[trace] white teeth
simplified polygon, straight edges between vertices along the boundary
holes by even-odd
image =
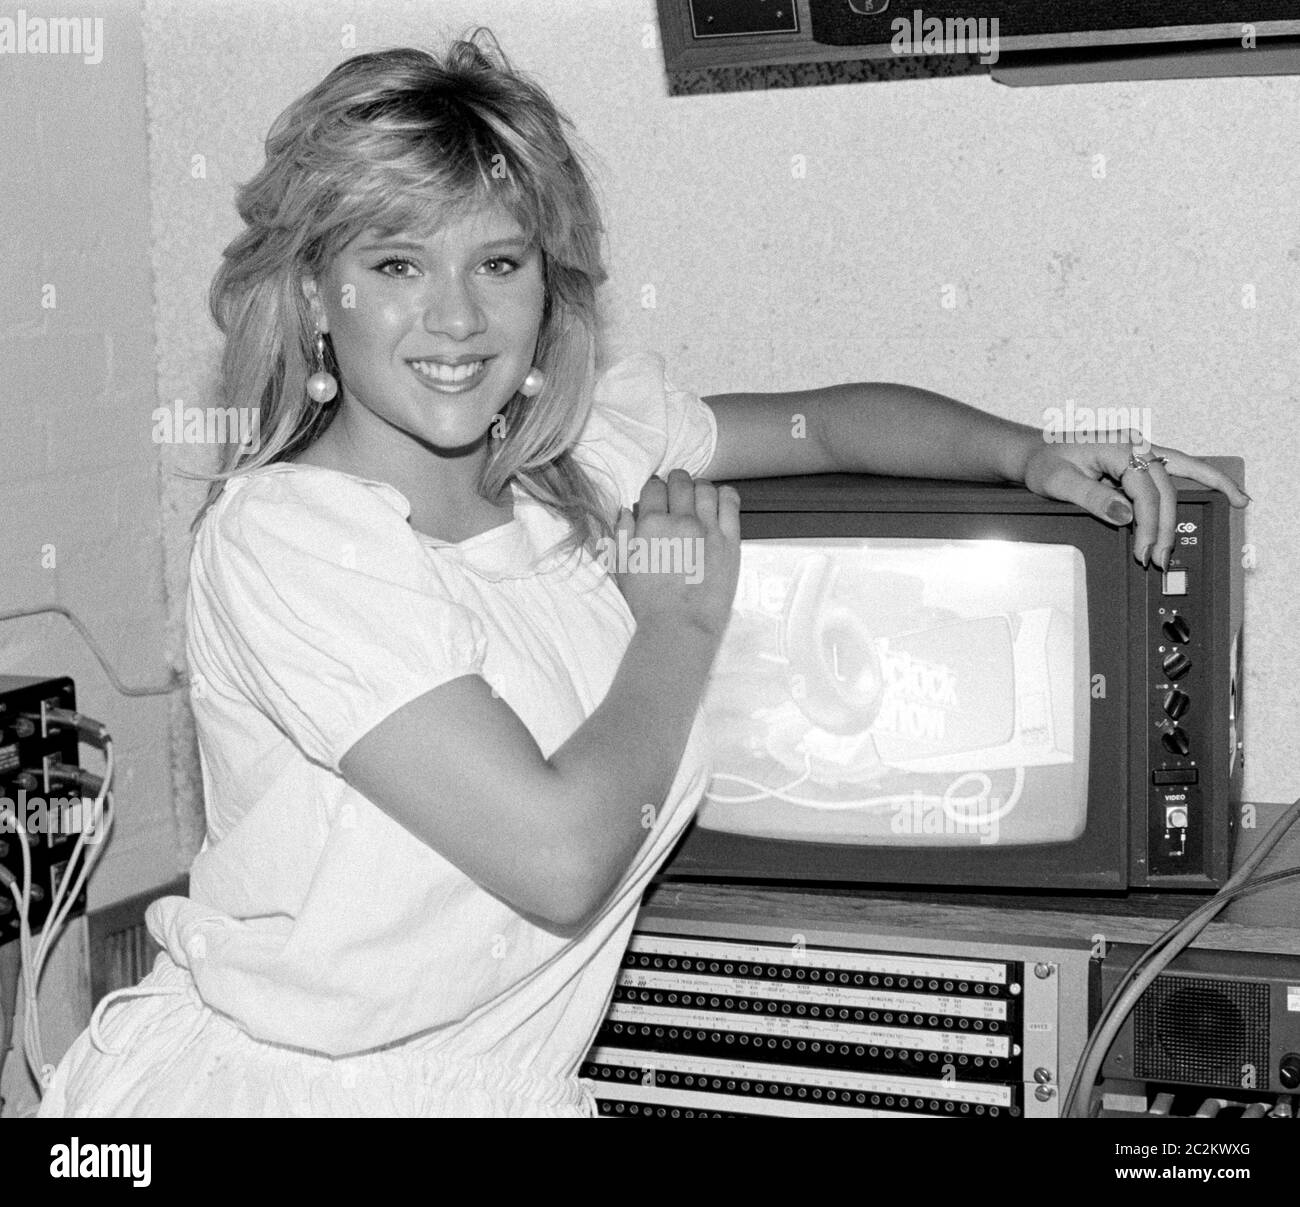
[[[425,376],[437,381],[450,384],[465,381],[474,376],[481,370],[484,361],[480,360],[456,366],[443,365],[436,362],[410,362],[416,370]]]

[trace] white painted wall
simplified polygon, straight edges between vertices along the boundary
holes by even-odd
[[[1,257],[6,288],[0,292],[1,610],[55,600],[78,610],[131,681],[159,682],[178,653],[189,521],[200,490],[171,476],[193,451],[151,442],[154,406],[213,402],[219,345],[204,300],[221,248],[237,229],[232,193],[260,164],[262,138],[277,112],[344,56],[395,43],[433,46],[479,22],[492,26],[509,54],[546,83],[595,153],[608,224],[612,279],[605,296],[615,343],[664,351],[676,380],[705,392],[775,390],[857,379],[899,380],[933,388],[1029,423],[1063,404],[1149,407],[1156,437],[1196,452],[1244,455],[1254,502],[1247,527],[1259,561],[1248,577],[1248,798],[1290,799],[1300,750],[1288,674],[1300,660],[1300,613],[1286,568],[1300,553],[1286,498],[1299,445],[1290,419],[1300,393],[1295,326],[1300,300],[1300,79],[1285,77],[1008,89],[978,77],[669,98],[649,0],[446,0],[205,2],[104,0],[75,7],[106,19],[102,62],[30,57],[0,60]],[[185,867],[200,838],[197,766],[184,705],[119,697],[60,618],[0,624],[0,665],[6,673],[74,674],[84,708],[112,725],[120,757],[118,834],[94,883],[93,905],[161,884]],[[44,286],[56,287],[57,307],[41,308]]]

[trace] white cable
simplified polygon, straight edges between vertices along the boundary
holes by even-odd
[[[16,903],[20,927],[19,937],[20,953],[20,983],[23,987],[23,1000],[27,1003],[26,972],[30,955],[30,943],[29,904],[31,900],[31,853],[24,820],[15,814],[15,830],[22,855],[23,874],[21,891],[19,890],[13,877],[6,872],[4,879]],[[25,1016],[24,1025],[24,1038],[27,1030],[27,1020]],[[23,1046],[26,1052],[25,1037]]]
[[[74,627],[87,645],[116,690],[124,696],[138,697],[169,694],[188,684],[188,678],[173,671],[170,682],[164,685],[139,687],[132,687],[123,683],[82,621],[70,610],[60,605],[43,605],[37,607],[0,612],[0,621],[22,618],[45,614],[58,614],[66,618]]]
[[[36,994],[48,955],[59,932],[100,856],[114,820],[111,786],[114,770],[114,753],[111,739],[104,739],[105,771],[102,784],[93,804],[89,821],[82,817],[82,831],[72,851],[58,889],[54,894],[30,973],[24,971],[31,992],[30,1028],[36,1065],[33,1070],[39,1069],[38,1081],[43,1091],[48,1088],[54,1069],[45,1063],[40,1037],[38,1009]],[[80,856],[81,864],[70,891],[68,886],[73,877]],[[82,856],[89,841],[92,849]],[[29,1065],[34,1057],[29,1053]]]
[[[38,991],[46,960],[56,938],[100,855],[113,823],[113,802],[111,787],[114,770],[113,742],[106,737],[103,743],[105,771],[88,820],[83,815],[81,833],[69,857],[57,890],[52,890],[50,908],[34,950],[29,913],[31,897],[31,856],[25,826],[19,823],[15,828],[23,855],[23,887],[21,893],[8,873],[3,877],[18,907],[21,979],[25,1008],[23,1046],[28,1065],[42,1093],[48,1088],[55,1069],[45,1062],[39,1023]],[[92,848],[81,860],[80,869],[73,873],[89,841]]]
[[[954,806],[976,804],[987,798],[993,782],[981,772],[967,772],[952,781],[942,796],[924,794],[918,791],[847,800],[822,800],[791,795],[791,790],[810,779],[812,772],[811,754],[804,752],[805,770],[798,778],[780,787],[770,787],[748,778],[728,772],[713,772],[712,780],[733,782],[755,790],[747,795],[725,796],[706,790],[705,799],[721,804],[747,804],[769,799],[776,799],[798,806],[827,812],[871,809],[931,807],[941,809],[954,822],[967,825],[1001,820],[1014,809],[1023,790],[1025,774],[1023,765],[1015,767],[1015,779],[1009,799],[993,813],[963,813]],[[953,791],[967,779],[983,780],[981,791],[974,796],[954,798]]]

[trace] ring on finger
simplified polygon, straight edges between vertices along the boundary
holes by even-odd
[[[1168,458],[1158,454],[1150,454],[1144,458],[1139,455],[1131,449],[1127,467],[1142,472],[1148,471],[1151,463],[1158,463],[1163,467],[1167,467]]]

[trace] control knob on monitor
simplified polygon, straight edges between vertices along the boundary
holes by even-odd
[[[1191,633],[1190,627],[1184,617],[1180,614],[1175,614],[1164,622],[1162,628],[1165,635],[1170,641],[1182,644],[1189,640]]]
[[[1183,756],[1188,754],[1190,747],[1190,740],[1186,731],[1180,727],[1175,726],[1162,734],[1161,742],[1165,749],[1172,753]]]
[[[1169,679],[1176,680],[1185,675],[1191,667],[1191,661],[1180,651],[1166,655],[1162,661],[1162,668]]]
[[[1279,1064],[1278,1079],[1283,1088],[1293,1090],[1300,1087],[1300,1054],[1294,1053],[1289,1053],[1281,1059]]]

